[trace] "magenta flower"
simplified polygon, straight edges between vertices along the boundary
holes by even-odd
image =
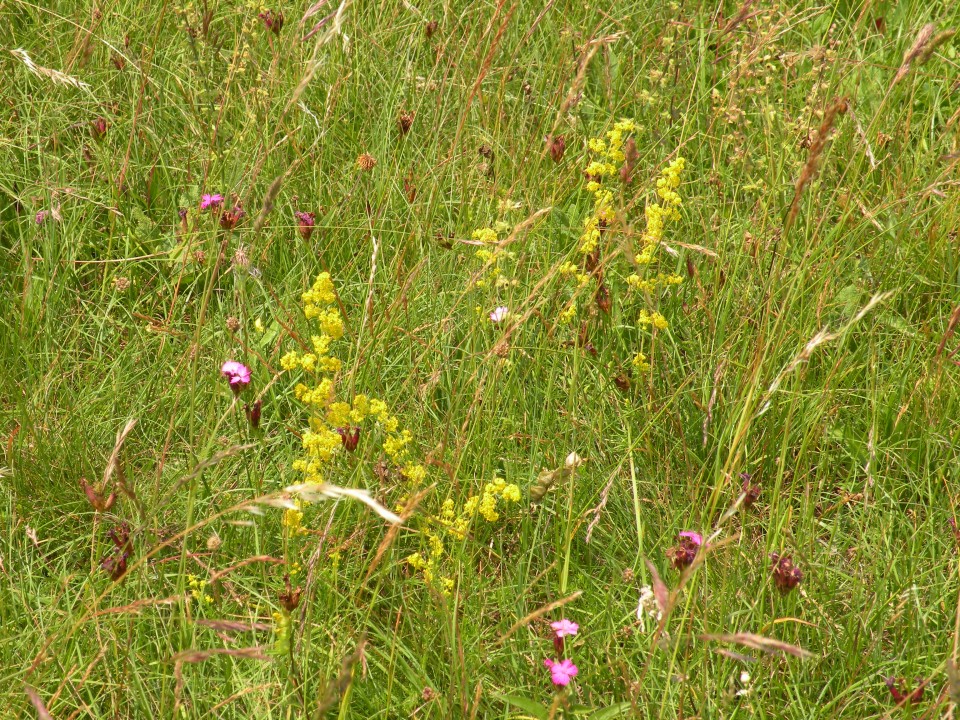
[[[678,536],[682,538],[687,538],[693,542],[697,546],[701,546],[703,542],[702,535],[696,532],[692,531],[681,531]]]
[[[556,636],[561,638],[565,636],[573,636],[577,634],[580,626],[578,624],[567,619],[561,619],[561,620],[551,623],[551,627],[555,632]]]
[[[244,387],[250,383],[251,377],[251,372],[249,368],[241,363],[234,361],[225,361],[221,368],[221,374],[228,379],[231,388],[235,394],[239,394]]]
[[[554,661],[550,659],[544,659],[544,666],[550,669],[552,683],[558,686],[566,686],[578,673],[578,667],[569,659],[564,659],[560,661]]]
[[[217,207],[221,205],[223,201],[223,196],[220,194],[204,194],[201,200],[200,209],[205,210],[212,207]]]
[[[37,225],[43,224],[48,216],[49,212],[45,210],[41,210],[36,213],[35,217],[35,221]]]

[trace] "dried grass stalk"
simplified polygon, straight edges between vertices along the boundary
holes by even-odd
[[[32,74],[49,80],[55,84],[70,86],[79,89],[90,91],[90,85],[84,82],[75,77],[54,69],[41,66],[35,64],[26,50],[21,48],[9,51],[22,62]]]
[[[803,192],[816,175],[820,158],[826,146],[827,141],[838,116],[843,114],[848,110],[849,102],[846,98],[841,98],[834,101],[827,110],[818,131],[817,136],[810,147],[807,160],[795,186],[795,192],[785,226],[785,232],[790,230],[799,211],[799,207]]]
[[[891,84],[891,88],[903,79],[910,71],[914,65],[919,66],[925,63],[930,57],[937,47],[954,36],[957,31],[950,29],[934,34],[937,26],[933,23],[929,23],[920,30],[912,46],[904,55],[903,61]]]
[[[771,654],[787,654],[804,659],[816,657],[814,653],[782,641],[751,633],[738,633],[734,634],[715,634],[701,635],[702,640],[738,644],[745,647]]]

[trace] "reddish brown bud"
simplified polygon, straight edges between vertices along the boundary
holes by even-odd
[[[338,428],[337,431],[341,436],[344,448],[349,452],[353,452],[356,448],[358,444],[360,436],[360,427],[352,427],[350,428]]]
[[[404,179],[403,185],[406,196],[409,203],[413,203],[416,197],[417,191],[413,181],[413,174],[411,170]]]
[[[105,499],[87,482],[85,478],[81,478],[79,482],[89,502],[97,512],[104,512],[112,508],[116,500],[116,492],[114,491]]]
[[[262,407],[262,401],[258,399],[251,406],[244,403],[244,411],[251,426],[254,430],[258,430],[260,426],[261,413]]]
[[[225,230],[233,230],[245,214],[238,202],[232,209],[224,211],[220,217],[220,225]]]
[[[605,284],[601,283],[597,286],[596,296],[596,301],[598,306],[605,314],[609,314],[612,307],[612,303],[610,291]]]
[[[399,112],[397,123],[401,135],[406,135],[409,131],[415,118],[415,113],[411,111],[404,111]]]
[[[761,493],[761,487],[757,484],[751,483],[752,477],[749,473],[744,473],[739,474],[742,480],[742,491],[744,495],[743,503],[744,507],[749,507],[753,505],[759,497]]]
[[[425,34],[428,39],[434,35],[438,28],[438,21],[432,20],[425,24],[424,30]]]
[[[308,212],[298,211],[294,213],[298,223],[298,229],[303,239],[309,241],[314,230],[315,224],[315,212]]]
[[[284,17],[281,10],[274,12],[270,10],[267,10],[258,14],[267,29],[278,35],[282,28],[284,23]]]
[[[797,587],[803,579],[803,574],[794,564],[790,556],[786,555],[781,557],[778,553],[771,553],[770,556],[772,563],[771,571],[773,575],[775,584],[781,592],[787,593]]]
[[[91,122],[91,129],[93,137],[98,140],[103,137],[107,130],[107,122],[104,117],[99,117]]]
[[[547,141],[550,154],[554,162],[557,163],[561,162],[565,153],[565,138],[562,134],[557,136],[549,137]]]
[[[292,588],[289,575],[284,575],[285,590],[279,593],[279,600],[282,607],[288,612],[292,612],[297,609],[301,601],[302,591],[301,587]]]
[[[624,163],[619,172],[621,180],[625,185],[632,183],[633,170],[639,158],[634,138],[630,137],[626,142],[624,146]]]

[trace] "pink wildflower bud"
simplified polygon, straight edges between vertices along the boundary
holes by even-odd
[[[296,211],[295,216],[298,222],[298,229],[303,239],[309,241],[313,232],[315,224],[315,213],[311,212]]]

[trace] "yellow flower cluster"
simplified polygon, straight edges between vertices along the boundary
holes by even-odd
[[[580,271],[580,268],[573,262],[567,261],[560,266],[558,270],[560,276],[566,278],[571,278],[575,279],[577,286],[582,287],[586,285],[589,281],[589,275]]]
[[[431,545],[431,550],[427,558],[420,552],[412,553],[404,561],[414,569],[421,572],[427,585],[438,589],[443,596],[450,596],[455,584],[453,579],[438,573],[437,566],[444,552],[442,542],[438,536],[429,533],[428,538]],[[436,546],[439,546],[439,552],[437,552]]]
[[[515,504],[521,500],[521,492],[517,485],[507,483],[499,477],[494,477],[492,481],[486,483],[481,494],[469,496],[460,513],[456,512],[454,501],[449,498],[444,501],[437,522],[456,540],[463,540],[474,518],[479,515],[489,523],[495,523],[500,517],[498,506],[501,501],[505,504]],[[429,545],[429,553],[415,552],[405,558],[406,563],[423,574],[424,580],[427,584],[438,589],[443,594],[447,596],[455,584],[452,579],[439,573],[438,568],[446,554],[442,538],[438,534],[428,531],[425,535]]]
[[[638,352],[632,359],[632,364],[637,371],[642,373],[647,371],[651,368],[647,357],[643,352]]]
[[[191,574],[188,577],[189,593],[192,598],[202,604],[209,604],[213,602],[212,597],[205,592],[207,581],[202,580]]]
[[[663,238],[665,225],[669,221],[675,222],[680,220],[679,209],[682,205],[682,200],[677,190],[681,181],[681,175],[685,166],[685,159],[679,156],[664,170],[657,182],[657,193],[662,203],[652,203],[647,206],[645,212],[647,226],[642,241],[641,251],[635,256],[635,262],[640,265],[648,265],[654,261],[658,247]]]
[[[305,454],[292,464],[293,469],[303,475],[306,483],[323,483],[323,468],[335,458],[345,444],[342,432],[354,428],[353,432],[359,433],[359,428],[367,419],[375,422],[384,432],[383,451],[397,465],[402,465],[402,474],[414,484],[421,484],[427,475],[424,467],[408,460],[409,446],[413,439],[409,430],[400,430],[398,417],[391,415],[385,402],[362,394],[355,395],[350,403],[337,400],[335,376],[341,369],[341,360],[331,355],[331,344],[344,335],[344,323],[336,305],[337,297],[330,273],[324,272],[319,275],[309,291],[302,294],[304,315],[318,324],[321,334],[311,336],[312,352],[300,353],[291,350],[281,358],[280,365],[286,371],[301,370],[314,377],[313,386],[298,382],[294,389],[297,399],[312,409],[308,427],[302,434],[302,444]],[[285,514],[284,526],[294,532],[299,531],[302,518],[294,515],[300,509]]]
[[[642,278],[636,274],[629,275],[626,279],[626,283],[631,290],[646,292],[652,292],[659,286],[665,286],[678,285],[683,282],[683,278],[679,275],[674,273],[670,274],[658,273],[656,277],[652,278]]]
[[[510,226],[502,222],[497,222],[494,227],[485,227],[474,230],[471,237],[489,247],[481,247],[475,253],[475,257],[490,267],[485,276],[479,277],[474,283],[476,287],[481,288],[492,285],[498,288],[511,284],[511,280],[503,275],[500,262],[504,258],[513,258],[514,254],[497,246],[500,233],[509,230]]]
[[[656,328],[662,330],[668,328],[669,324],[665,317],[658,312],[651,313],[645,309],[642,309],[639,314],[638,319],[639,326],[646,327],[652,325]]]
[[[505,504],[518,503],[522,497],[518,486],[514,484],[507,484],[502,478],[494,477],[492,481],[486,483],[481,494],[469,496],[459,514],[456,514],[453,499],[447,499],[443,504],[439,520],[441,524],[447,528],[450,533],[459,539],[464,537],[474,517],[478,514],[491,524],[499,520],[498,504],[501,499]]]
[[[288,508],[284,512],[281,524],[290,535],[305,534],[306,530],[302,526],[302,522],[304,514],[302,510],[302,505],[300,501],[296,500],[297,509]]]
[[[597,157],[589,162],[584,172],[588,178],[586,189],[595,196],[593,210],[584,223],[584,230],[580,239],[579,252],[584,255],[589,255],[595,252],[599,244],[602,229],[611,224],[615,216],[612,191],[603,186],[604,179],[616,174],[618,165],[624,162],[623,146],[627,135],[637,129],[633,120],[623,119],[614,124],[613,128],[606,133],[606,138],[593,138],[588,141],[588,148]]]

